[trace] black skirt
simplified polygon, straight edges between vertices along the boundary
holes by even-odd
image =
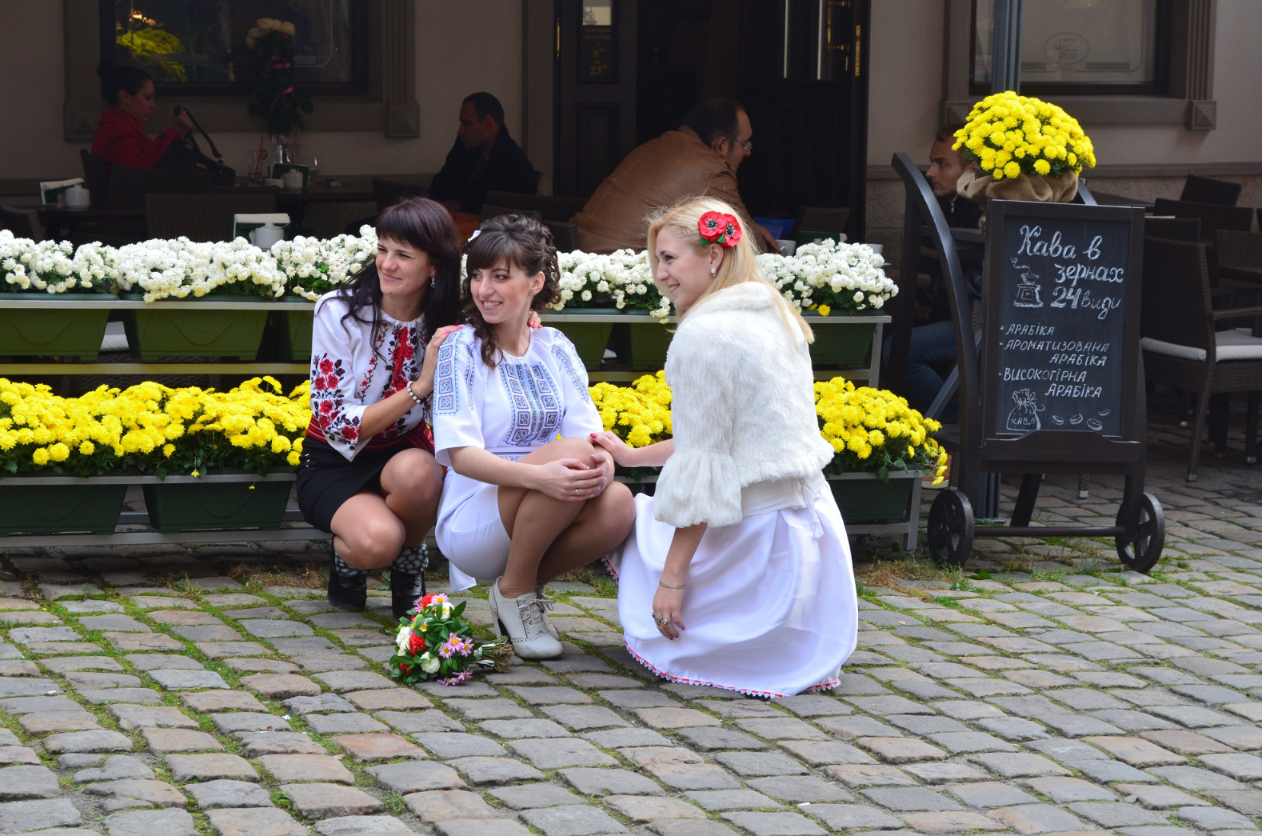
[[[350,461],[326,442],[308,437],[304,441],[296,482],[298,505],[306,521],[315,528],[331,533],[331,521],[338,510],[350,497],[364,490],[381,492],[380,473],[393,456],[405,450],[417,449],[414,445],[404,442],[388,447],[362,450]]]

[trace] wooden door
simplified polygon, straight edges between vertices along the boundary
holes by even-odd
[[[556,59],[557,65],[555,167],[554,194],[588,197],[634,147],[636,120],[636,43],[637,5],[635,0],[556,0]]]
[[[863,240],[864,224],[870,0],[780,0],[776,2],[751,1],[740,4],[742,59],[737,97],[745,104],[753,126],[755,150],[738,171],[743,201],[757,214],[795,217],[801,206],[850,207],[849,240]]]

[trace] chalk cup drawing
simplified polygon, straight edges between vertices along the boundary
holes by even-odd
[[[1020,271],[1020,284],[1014,287],[1015,298],[1013,306],[1023,308],[1041,308],[1043,303],[1040,297],[1040,287],[1036,280],[1040,277],[1038,273],[1033,273],[1028,265],[1021,265],[1016,258],[1009,258],[1015,270]]]
[[[1007,421],[1007,430],[1011,432],[1022,433],[1037,431],[1041,429],[1041,420],[1038,414],[1046,409],[1043,405],[1038,404],[1035,392],[1027,388],[1013,392],[1012,397],[1016,405],[1009,414]]]

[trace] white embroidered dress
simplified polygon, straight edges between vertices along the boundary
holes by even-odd
[[[626,645],[636,660],[670,680],[776,697],[836,686],[840,667],[857,645],[857,598],[844,522],[821,470],[833,453],[820,436],[813,404],[813,378],[807,343],[796,327],[791,335],[777,309],[774,291],[763,282],[748,282],[712,294],[682,321],[668,351],[664,374],[673,391],[672,412],[675,451],[661,471],[654,496],[636,495],[636,528],[609,562],[619,578],[618,607]],[[686,627],[677,640],[664,638],[653,619],[653,603],[676,528],[708,524],[688,571],[681,619]]]
[[[451,448],[478,447],[512,461],[561,437],[585,437],[604,428],[589,393],[586,371],[571,342],[560,332],[548,327],[531,330],[531,345],[522,357],[503,354],[494,370],[481,357],[482,341],[467,327],[448,336],[439,350],[432,403],[436,460],[449,468]],[[498,509],[498,486],[447,471],[435,532],[437,545],[450,562],[451,590],[456,591],[473,586],[477,579],[490,581],[502,574],[507,561],[509,542]]]
[[[400,322],[381,312],[381,325],[374,338],[370,322],[361,322],[352,317],[343,319],[349,308],[335,291],[324,295],[317,301],[313,326],[311,364],[311,421],[306,435],[326,442],[350,461],[365,447],[384,447],[404,443],[428,449],[429,443],[424,438],[426,410],[416,405],[394,423],[370,439],[359,434],[362,416],[369,406],[393,395],[418,377],[423,360],[424,349],[422,316],[410,322]],[[371,311],[364,311],[364,319],[371,319]]]

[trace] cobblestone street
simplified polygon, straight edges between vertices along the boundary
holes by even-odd
[[[1136,836],[1254,833],[1262,808],[1262,548],[1262,515],[1256,471],[1239,463],[1241,440],[1233,437],[1228,461],[1205,460],[1197,484],[1182,482],[1187,430],[1155,426],[1149,487],[1166,506],[1167,556],[1150,577],[1119,572],[1111,542],[984,540],[965,574],[929,581],[870,578],[862,591],[859,644],[836,692],[766,702],[708,688],[663,684],[632,661],[622,647],[612,583],[555,583],[553,621],[568,641],[564,658],[482,677],[463,687],[396,688],[381,666],[393,651],[387,591],[374,591],[372,612],[362,616],[331,611],[320,589],[295,585],[324,569],[323,554],[244,548],[9,551],[4,558],[0,621],[7,637],[0,647],[0,833],[263,836],[408,832],[477,836],[655,833],[661,836],[790,836],[838,832],[1113,832]],[[1093,481],[1089,500],[1076,500],[1076,480],[1058,480],[1046,491],[1039,520],[1113,521],[1119,486]],[[485,624],[486,598],[469,597],[468,614]]]

